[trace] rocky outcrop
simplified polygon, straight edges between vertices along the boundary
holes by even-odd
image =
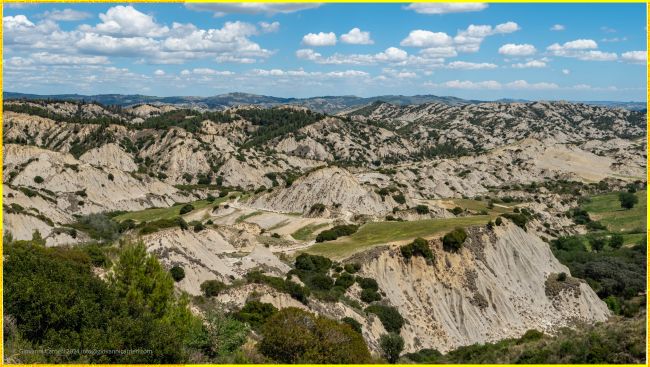
[[[283,212],[308,212],[313,205],[318,203],[335,208],[341,211],[357,214],[376,215],[382,215],[391,211],[396,204],[391,197],[384,199],[373,191],[361,185],[357,178],[345,169],[334,167],[329,167],[317,170],[295,181],[290,187],[278,189],[270,193],[261,195],[252,201],[251,205],[257,208]]]
[[[570,277],[569,270],[554,257],[548,245],[535,236],[506,221],[505,225],[495,227],[494,231],[472,229],[460,253],[451,253],[443,250],[440,241],[431,242],[436,259],[431,265],[417,255],[406,262],[397,249],[382,251],[364,262],[361,274],[376,279],[381,290],[386,293],[385,301],[396,307],[407,321],[401,333],[406,342],[406,352],[427,348],[434,348],[444,352],[465,345],[490,342],[510,337],[518,337],[531,328],[550,333],[560,327],[569,326],[578,321],[593,322],[607,320],[609,313],[607,307],[586,283]],[[555,292],[547,292],[547,279],[558,273],[569,274],[568,280],[573,286],[556,288]]]

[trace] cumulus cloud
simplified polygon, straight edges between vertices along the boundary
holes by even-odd
[[[252,2],[248,3],[243,2],[241,3],[189,3],[185,4],[186,8],[197,11],[205,11],[214,13],[215,16],[220,17],[229,14],[263,14],[270,15],[291,13],[308,9],[318,8],[321,4],[317,3],[256,3]]]
[[[518,63],[512,64],[513,69],[514,68],[521,68],[519,69],[528,68],[543,68],[547,66],[546,62],[541,60],[530,60],[524,63]]]
[[[499,48],[498,53],[509,56],[529,56],[535,54],[537,50],[533,45],[527,44],[505,44]]]
[[[400,43],[401,46],[420,47],[429,47],[446,46],[452,44],[452,38],[444,32],[433,32],[425,30],[414,30],[409,33],[407,38],[403,39]]]
[[[155,69],[154,75],[157,76],[164,76],[166,74],[165,71],[161,70],[162,69],[157,69],[156,71]]]
[[[278,31],[280,26],[279,22],[276,21],[271,23],[265,22],[260,22],[257,24],[261,27],[260,28],[263,33],[273,33]]]
[[[152,16],[141,12],[137,10],[132,6],[123,6],[119,5],[111,8],[105,13],[100,13],[99,18],[103,21],[94,27],[86,25],[79,26],[81,30],[103,34],[126,37],[130,36],[151,37],[158,37],[163,35],[170,31],[168,27],[157,24]]]
[[[69,9],[60,10],[56,9],[51,11],[47,11],[42,14],[43,17],[54,21],[79,21],[93,17],[91,13],[75,10],[67,8]]]
[[[647,52],[645,51],[629,51],[621,54],[622,59],[626,61],[637,63],[645,63],[647,60]]]
[[[353,28],[347,33],[340,36],[341,41],[348,44],[354,44],[367,45],[372,44],[375,42],[371,39],[370,32],[362,31],[358,28]]]
[[[503,23],[493,27],[489,25],[470,25],[467,29],[459,31],[457,35],[454,38],[454,43],[458,52],[478,52],[481,44],[486,37],[499,34],[505,34],[512,33],[520,29],[519,25],[515,22],[509,21],[510,22]]]
[[[303,45],[315,47],[328,46],[333,46],[336,44],[337,40],[336,34],[332,32],[324,33],[326,32],[320,32],[317,34],[313,33],[309,33],[303,37],[302,42]]]
[[[301,59],[312,61],[321,64],[343,64],[370,65],[380,63],[398,63],[407,61],[409,57],[408,53],[401,49],[394,47],[390,47],[382,52],[374,54],[347,54],[347,55],[336,53],[330,56],[326,57],[319,53],[311,49],[301,49],[296,52],[296,56]]]
[[[565,26],[561,24],[555,24],[549,29],[552,31],[563,31],[565,30]]]
[[[617,60],[618,57],[616,53],[605,52],[597,50],[598,45],[594,40],[588,39],[579,39],[564,43],[564,44],[555,43],[547,47],[547,49],[552,55],[556,56],[574,58],[586,61],[612,61]]]
[[[568,75],[570,74],[570,70],[568,69],[563,69],[562,72],[564,75]]]
[[[488,7],[488,4],[482,3],[413,3],[405,7],[405,9],[412,10],[420,14],[445,14],[450,13],[473,12],[484,10]]]
[[[497,68],[497,65],[490,63],[477,63],[461,61],[456,61],[449,63],[446,67],[450,69],[476,70],[483,69],[492,69]]]
[[[288,77],[307,77],[330,78],[351,78],[368,77],[369,73],[357,70],[350,70],[326,72],[308,72],[302,69],[294,70],[270,69],[253,69],[250,74],[261,76]]]

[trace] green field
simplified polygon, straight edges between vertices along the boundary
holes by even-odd
[[[145,221],[148,222],[161,219],[170,219],[180,215],[180,209],[188,203],[181,203],[167,208],[154,208],[125,213],[115,217],[114,219],[119,222],[130,219],[140,223]],[[216,198],[212,203],[206,200],[200,200],[189,203],[194,206],[195,210],[201,209],[211,205],[217,205],[228,200],[227,196],[222,198]]]
[[[310,224],[303,227],[299,229],[290,235],[295,239],[301,241],[306,241],[314,239],[316,237],[314,233],[317,230],[324,227],[328,227],[329,223],[323,223],[319,224]]]
[[[598,220],[612,232],[625,232],[638,233],[645,232],[647,227],[646,213],[647,209],[647,190],[636,192],[639,201],[633,208],[628,210],[621,208],[618,198],[618,193],[614,193],[592,196],[589,202],[582,205],[583,209],[587,210],[593,220]]]
[[[350,236],[333,241],[316,244],[306,249],[308,253],[325,256],[331,258],[344,258],[355,253],[372,247],[376,245],[385,244],[391,242],[407,240],[413,239],[419,237],[428,237],[446,232],[458,227],[465,227],[473,225],[482,225],[487,223],[492,217],[484,214],[480,216],[474,216],[439,219],[430,219],[414,221],[395,222],[391,221],[379,222],[373,222],[363,225],[357,232]]]

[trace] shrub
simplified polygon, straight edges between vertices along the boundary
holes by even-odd
[[[38,184],[40,184],[44,182],[44,179],[40,176],[35,176],[34,178],[34,182]]]
[[[323,213],[326,208],[324,204],[320,203],[315,203],[317,204],[312,205],[310,209],[309,213],[314,214],[319,214]]]
[[[389,363],[394,364],[398,361],[400,355],[404,348],[404,341],[402,337],[398,334],[394,333],[389,333],[381,336],[379,340],[379,344],[383,355]]]
[[[323,231],[318,234],[316,238],[316,242],[322,242],[335,240],[339,237],[344,236],[348,236],[356,232],[360,228],[356,225],[338,225],[328,230]]]
[[[497,217],[495,221],[495,223],[497,226],[501,226],[502,225],[502,221],[501,217]]]
[[[312,272],[326,272],[332,265],[332,261],[325,257],[317,255],[313,255],[302,253],[296,259],[294,264],[297,269]]]
[[[360,270],[361,268],[361,264],[359,263],[351,263],[349,264],[345,264],[344,267],[345,271],[346,271],[351,274],[353,274]]]
[[[614,234],[610,236],[609,246],[614,249],[618,249],[621,248],[624,242],[624,238],[622,235],[618,234]]]
[[[309,288],[316,290],[322,290],[324,291],[329,290],[333,287],[334,283],[332,279],[328,275],[321,273],[315,273],[303,280]]]
[[[345,364],[368,363],[371,359],[368,349],[361,335],[348,326],[326,318],[312,314],[296,308],[284,308],[269,318],[261,329],[261,340],[258,345],[260,353],[276,362],[283,363]]]
[[[462,213],[463,213],[464,210],[460,207],[457,206],[455,207],[450,211],[455,215],[458,215]]]
[[[526,230],[526,225],[528,221],[528,219],[524,214],[518,213],[505,213],[501,215],[501,216],[510,220],[515,224],[521,228],[525,230]]]
[[[622,208],[628,209],[628,210],[634,207],[635,204],[638,203],[638,198],[635,194],[628,192],[620,192],[618,196]]]
[[[363,289],[360,295],[360,298],[363,302],[370,303],[381,300],[381,296],[376,290],[370,289]]]
[[[186,214],[194,210],[194,206],[190,204],[186,204],[181,207],[179,214],[182,215]]]
[[[429,209],[428,206],[424,205],[417,205],[415,208],[416,212],[419,214],[427,214],[429,213]]]
[[[185,278],[185,272],[183,268],[177,265],[175,266],[174,266],[170,269],[170,273],[174,281],[178,282]]]
[[[566,281],[567,277],[567,274],[564,272],[562,272],[558,274],[557,279],[558,281],[562,282]]]
[[[336,280],[334,285],[337,286],[344,287],[342,288],[346,289],[353,285],[355,281],[355,278],[350,274],[346,272],[340,275]]]
[[[592,250],[599,252],[602,251],[606,244],[606,239],[602,236],[593,236],[589,238],[589,242]]]
[[[405,196],[401,193],[397,194],[392,196],[393,200],[399,204],[405,204],[406,202]]]
[[[227,287],[226,286],[225,284],[217,280],[208,280],[203,282],[200,286],[200,288],[203,293],[206,297],[211,297],[216,296]]]
[[[267,319],[272,316],[279,310],[271,304],[267,303],[263,303],[258,301],[253,300],[246,303],[243,308],[234,315],[240,321],[248,323],[252,328],[256,329],[266,322]]]
[[[114,181],[114,175],[111,173],[109,173],[107,177],[109,179],[107,180]]]
[[[384,327],[388,332],[392,332],[399,333],[401,328],[404,324],[404,320],[397,309],[391,306],[379,305],[371,305],[365,309],[366,312],[375,314],[378,316]]]
[[[416,238],[413,242],[407,245],[400,247],[401,252],[403,256],[407,259],[409,259],[413,256],[420,256],[424,258],[429,261],[434,261],[434,255],[431,250],[426,240],[422,238]]]
[[[446,234],[443,238],[443,248],[448,251],[457,251],[461,248],[467,237],[467,234],[465,230],[461,228],[458,228]]]
[[[362,325],[356,320],[350,317],[344,317],[341,321],[342,323],[350,325],[351,328],[360,334],[362,333]]]
[[[379,289],[377,282],[374,279],[370,278],[357,277],[356,280],[359,285],[362,289],[370,289],[376,291]]]

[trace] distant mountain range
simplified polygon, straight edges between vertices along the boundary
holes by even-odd
[[[286,98],[243,93],[230,93],[207,97],[185,96],[157,97],[158,96],[110,94],[91,95],[69,94],[43,95],[8,92],[3,92],[3,100],[18,99],[48,99],[82,101],[92,101],[107,105],[115,105],[126,106],[145,103],[152,104],[170,104],[217,109],[240,105],[258,105],[268,107],[289,104],[303,106],[315,111],[329,113],[334,113],[380,101],[398,105],[416,105],[434,102],[452,105],[474,104],[490,101],[469,100],[448,96],[422,95],[407,96],[399,95],[387,95],[371,97],[345,96],[328,96],[305,98]],[[630,110],[644,110],[648,107],[645,102],[592,101],[576,101],[577,103],[622,108]],[[493,102],[510,103],[531,102],[523,99],[501,99]]]

